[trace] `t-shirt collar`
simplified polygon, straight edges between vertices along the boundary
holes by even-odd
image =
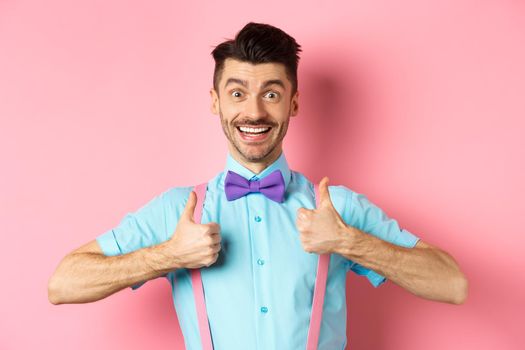
[[[238,162],[233,158],[229,152],[228,153],[226,163],[224,171],[223,182],[225,178],[228,170],[230,170],[240,175],[249,180],[259,180],[263,178],[271,173],[276,170],[280,170],[283,176],[285,183],[285,190],[290,182],[291,172],[283,151],[281,155],[271,164],[258,174],[256,174]]]

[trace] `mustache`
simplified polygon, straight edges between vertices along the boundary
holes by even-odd
[[[269,126],[273,127],[277,125],[273,122],[261,120],[257,121],[246,120],[244,121],[239,121],[234,124],[235,127],[242,125],[244,126],[247,125],[255,127],[260,126]]]

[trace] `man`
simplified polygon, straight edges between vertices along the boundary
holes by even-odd
[[[137,288],[147,281],[160,276],[168,277],[173,289],[173,299],[188,350],[201,347],[190,270],[200,267],[214,349],[305,349],[319,254],[331,254],[318,348],[323,349],[342,349],[346,343],[346,272],[352,271],[365,276],[376,288],[388,278],[415,295],[428,299],[457,304],[463,303],[467,294],[467,281],[452,257],[441,249],[425,243],[390,219],[364,196],[344,186],[328,186],[328,177],[323,178],[319,185],[319,206],[315,206],[313,184],[304,175],[289,168],[282,149],[290,118],[298,114],[297,66],[301,49],[294,39],[280,29],[265,24],[249,23],[233,39],[218,45],[213,51],[215,70],[211,97],[213,113],[219,115],[229,150],[224,171],[208,182],[201,223],[193,220],[197,197],[192,187],[178,187],[167,190],[134,213],[127,214],[119,225],[69,254],[62,260],[49,283],[49,298],[52,304],[93,302],[128,287]],[[282,191],[275,195],[262,194],[258,186],[270,175],[281,179]],[[253,191],[239,195],[228,191],[230,183],[240,179],[254,185]]]

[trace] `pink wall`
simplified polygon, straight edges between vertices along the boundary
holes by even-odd
[[[126,212],[136,210],[154,196],[172,186],[188,186],[211,178],[224,167],[226,144],[217,118],[209,112],[209,95],[213,66],[210,54],[212,46],[231,36],[249,20],[274,24],[295,36],[304,49],[299,74],[301,97],[300,116],[292,120],[285,148],[290,165],[316,181],[328,174],[332,184],[343,184],[365,194],[410,231],[454,254],[470,280],[470,295],[465,305],[455,306],[418,299],[391,283],[375,290],[362,278],[348,274],[349,340],[351,349],[521,349],[524,342],[524,230],[519,226],[525,216],[521,198],[525,193],[525,129],[525,7],[517,1],[377,1],[253,2],[223,1],[206,5],[172,1],[46,2],[4,0],[0,2],[0,209],[3,243],[0,264],[4,283],[0,291],[0,349],[56,348],[61,349],[175,349],[183,345],[167,282],[159,279],[134,292],[128,289],[94,304],[52,306],[47,299],[47,282],[62,256],[117,224]],[[207,160],[199,164],[192,161],[194,155]]]

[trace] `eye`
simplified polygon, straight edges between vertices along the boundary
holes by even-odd
[[[278,93],[273,91],[269,91],[269,92],[265,94],[265,97],[267,97],[271,99],[278,99],[279,95]]]
[[[231,94],[232,97],[238,98],[242,96],[242,93],[240,91],[234,90]]]

